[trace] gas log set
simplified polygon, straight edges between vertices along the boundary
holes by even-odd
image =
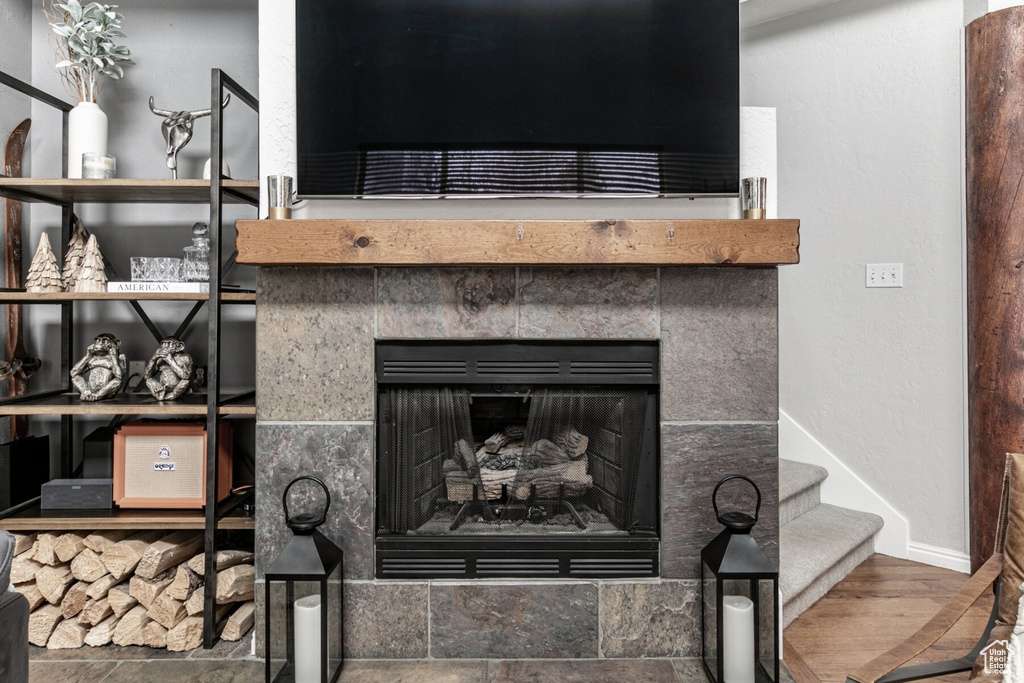
[[[129,535],[124,531],[100,531],[91,533],[37,534],[15,534],[16,546],[11,575],[13,587],[30,601],[29,643],[54,650],[107,645],[143,645],[175,651],[193,650],[202,644],[205,558],[202,533],[189,531],[168,532],[150,531]],[[216,553],[216,621],[226,618],[221,634],[222,640],[239,641],[253,625],[255,571],[252,551],[226,550]]]

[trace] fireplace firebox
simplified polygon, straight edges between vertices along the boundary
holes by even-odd
[[[377,416],[377,483],[376,576],[380,578],[552,577],[658,577],[659,538],[658,347],[656,342],[445,341],[380,341],[376,346]]]

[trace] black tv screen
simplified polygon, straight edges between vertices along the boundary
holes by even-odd
[[[387,195],[736,195],[738,191],[739,127],[739,53],[738,2],[716,0],[297,0],[297,45],[298,191],[303,197]]]

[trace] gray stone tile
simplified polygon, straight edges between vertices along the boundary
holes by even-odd
[[[192,660],[178,661],[139,661],[122,663],[106,678],[102,679],[104,683],[139,683],[143,681],[211,683],[252,683],[263,680],[264,672],[264,664],[260,661]]]
[[[515,270],[511,268],[380,268],[378,272],[378,336],[383,337],[408,338],[514,337],[516,321],[515,298]]]
[[[426,658],[428,654],[428,641],[427,584],[347,583],[345,587],[345,657],[356,659],[409,659]],[[420,680],[413,677],[408,680]]]
[[[658,276],[655,268],[522,268],[520,272],[519,295],[519,336],[523,338],[563,338],[652,339],[658,337],[657,311],[658,299]]]
[[[672,659],[678,678],[683,683],[708,683],[708,679],[704,671],[701,658],[688,658],[684,659]]]
[[[367,268],[260,268],[257,292],[256,327],[257,419],[274,421],[297,420],[314,421],[373,420],[373,271]]]
[[[30,661],[29,668],[29,676],[31,683],[95,683],[101,680],[119,665],[117,661],[96,661],[92,662],[74,661]]]
[[[700,589],[698,581],[665,581],[654,583],[607,583],[600,586],[601,652],[604,657],[691,657],[699,655],[701,647],[700,608]]]
[[[596,657],[598,652],[598,598],[596,585],[587,583],[553,585],[547,584],[498,585],[494,584],[432,584],[430,588],[430,656],[434,658],[579,658]]]
[[[281,497],[287,484],[297,476],[310,475],[321,478],[330,490],[332,502],[327,521],[320,529],[321,533],[344,549],[345,577],[356,579],[371,579],[373,572],[373,428],[367,424],[257,424],[256,471],[256,551],[258,576],[262,576],[268,566],[279,554],[293,534],[285,525]],[[289,497],[290,513],[295,514],[321,506],[323,494],[317,485],[306,482],[293,487]]]
[[[662,425],[662,518],[661,575],[665,578],[700,578],[700,550],[722,530],[713,513],[711,496],[715,485],[727,474],[741,474],[753,480],[762,491],[760,518],[752,533],[770,558],[778,565],[778,442],[776,425],[740,424],[702,424],[698,425]],[[730,482],[720,490],[719,510],[738,509],[754,512],[753,490],[744,482]]]
[[[185,659],[190,653],[170,652],[165,649],[151,648],[143,646],[111,646],[98,647],[83,647],[75,649],[55,650],[30,646],[29,651],[30,661],[49,661],[64,660],[97,661],[146,660],[159,659]]]
[[[197,648],[189,653],[189,658],[194,660],[213,659],[240,660],[254,658],[251,654],[251,640],[253,632],[252,628],[238,641],[233,641],[218,640],[212,649]]]
[[[486,683],[488,663],[484,661],[471,662],[467,661],[360,661],[346,660],[340,679],[340,683]]]
[[[775,269],[720,268],[663,268],[660,281],[662,357],[661,409],[663,421],[717,420],[778,420],[778,360],[777,273]]]
[[[503,661],[490,663],[489,683],[667,683],[678,680],[671,660],[634,659],[629,660],[592,659],[572,661]]]

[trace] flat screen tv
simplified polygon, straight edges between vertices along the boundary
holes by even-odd
[[[607,195],[733,196],[738,193],[739,121],[739,51],[738,2],[731,0],[296,0],[298,191],[304,197],[378,196]]]

